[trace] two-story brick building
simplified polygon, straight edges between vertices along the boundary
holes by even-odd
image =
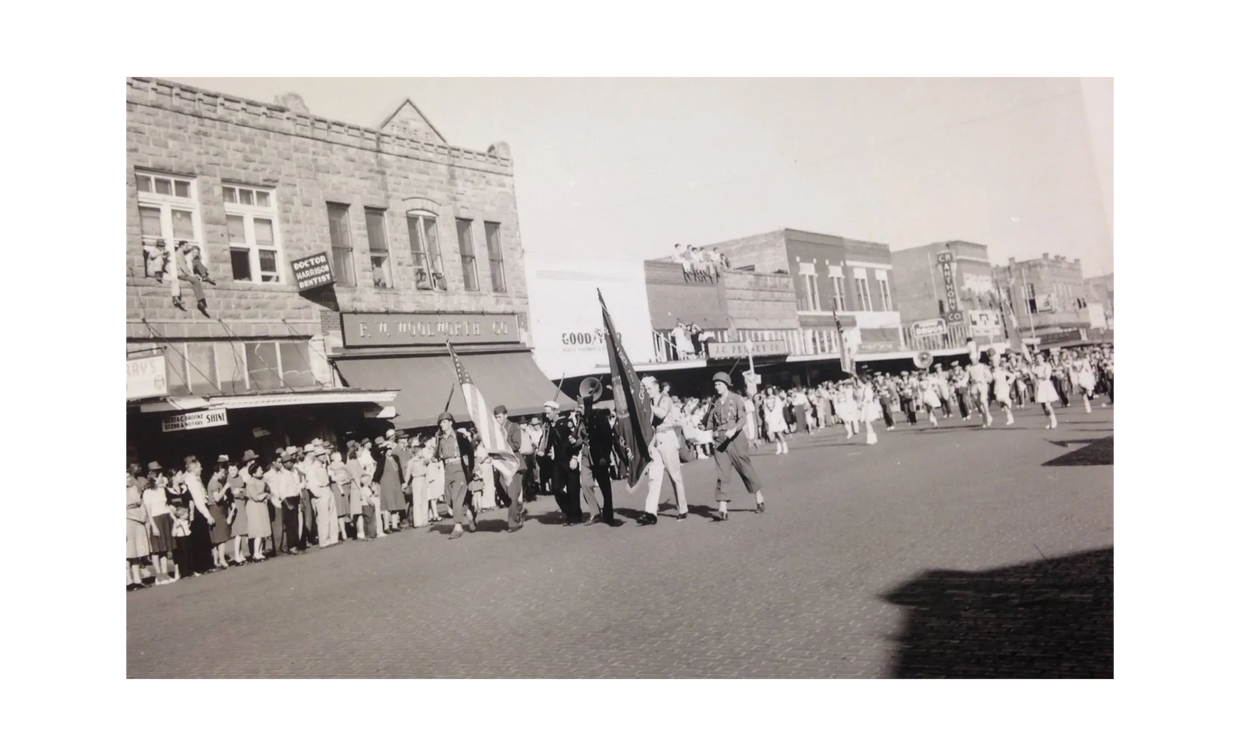
[[[513,413],[534,412],[555,390],[530,357],[526,295],[511,155],[503,142],[479,152],[451,146],[411,102],[405,101],[377,130],[331,121],[310,114],[296,95],[265,104],[156,79],[130,78],[126,86],[127,344],[134,386],[129,395],[129,457],[254,449],[267,454],[277,446],[399,427],[429,427],[445,406],[467,417],[444,344],[449,337],[489,402],[508,404]]]
[[[1061,255],[1053,256],[1044,253],[1041,258],[1020,261],[1010,258],[1007,266],[994,266],[995,278],[1004,295],[1012,301],[1017,323],[1026,337],[1034,339],[1042,346],[1072,343],[1086,338],[1085,331],[1091,327],[1090,305],[1093,295],[1083,277],[1080,260],[1070,260]]]
[[[964,346],[970,336],[980,346],[1003,345],[1007,339],[1001,312],[1000,288],[996,282],[986,246],[966,241],[945,241],[892,252],[892,275],[899,292],[899,308],[904,320],[904,342],[917,349],[937,349]]]

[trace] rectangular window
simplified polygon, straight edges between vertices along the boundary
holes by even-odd
[[[219,384],[224,393],[244,393],[248,387],[244,351],[241,345],[233,341],[215,343],[215,354]]]
[[[446,278],[443,271],[443,265],[438,242],[435,217],[410,214],[407,218],[407,224],[413,257],[416,289],[447,291]]]
[[[372,270],[373,284],[375,288],[389,289],[393,288],[393,284],[385,222],[384,209],[366,208],[365,213],[367,232],[370,250],[370,259]]]
[[[232,274],[234,280],[277,284],[282,282],[282,257],[277,228],[277,210],[273,191],[233,185],[223,185]]]
[[[464,282],[465,291],[478,291],[478,280],[476,262],[472,241],[472,220],[457,218],[456,225]]]
[[[180,242],[187,242],[196,246],[200,245],[199,221],[200,221],[196,179],[168,176],[145,172],[136,172],[140,230],[144,248],[156,250],[156,242],[162,240],[168,253],[174,251]],[[205,253],[202,259],[206,265]]]
[[[208,342],[204,343],[191,342],[186,344],[185,352],[189,363],[187,375],[193,393],[201,395],[218,393],[216,374],[216,367],[213,344]]]
[[[817,285],[817,274],[812,272],[801,272],[799,276],[801,283],[800,291],[798,291],[798,308],[807,311],[817,311],[821,309]]]
[[[348,205],[328,203],[327,208],[332,251],[332,267],[337,286],[356,286],[356,281],[353,260],[353,249],[349,224]]]
[[[500,241],[500,223],[484,222],[484,226],[491,274],[492,290],[497,293],[506,293],[506,282],[502,249]]]
[[[883,311],[893,311],[893,308],[889,288],[888,281],[880,278],[879,283],[881,302],[881,307]]]
[[[830,278],[832,285],[832,305],[835,310],[842,311],[846,310],[844,291],[843,278],[842,274],[837,276],[833,272]]]
[[[310,366],[309,341],[285,341],[279,343],[279,355],[282,381],[285,387],[292,388],[298,388],[311,387],[317,384]]]
[[[862,311],[871,311],[872,307],[868,283],[868,279],[859,277],[855,279],[856,290],[858,301],[858,308]]]

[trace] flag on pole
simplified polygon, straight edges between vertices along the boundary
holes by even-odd
[[[451,345],[450,341],[446,341],[447,345],[470,417],[479,433],[481,451],[487,453],[506,486],[510,484],[519,466],[519,462],[514,450],[510,448],[502,428],[493,415],[481,393],[470,377]]]
[[[852,359],[845,340],[842,326],[837,313],[835,300],[833,296],[832,301],[832,313],[840,343],[841,358],[841,368],[844,373],[852,375],[854,371],[852,363]]]
[[[653,440],[652,405],[622,345],[600,291],[598,295],[602,311],[611,377],[616,418],[615,430],[619,439],[628,451],[628,468],[627,487],[630,492],[636,488],[652,458],[651,445]]]

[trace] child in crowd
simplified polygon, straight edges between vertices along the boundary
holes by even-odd
[[[175,542],[173,554],[173,581],[179,580],[183,575],[187,577],[193,574],[191,559],[189,508],[179,507],[173,510],[173,518],[172,535]]]

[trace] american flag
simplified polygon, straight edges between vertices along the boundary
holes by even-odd
[[[519,465],[516,455],[509,446],[503,429],[493,415],[480,391],[473,382],[458,356],[448,340],[447,345],[470,417],[480,436],[480,451],[487,453],[506,486],[510,484]]]

